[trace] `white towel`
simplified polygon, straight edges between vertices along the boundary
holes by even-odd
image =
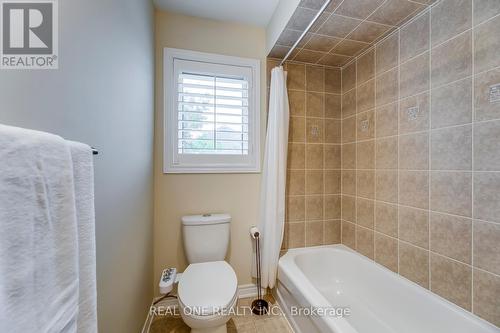
[[[73,170],[75,193],[76,212],[78,231],[79,275],[79,310],[77,324],[77,333],[97,333],[96,285],[96,263],[95,240],[95,221],[94,198],[94,187],[93,160],[91,147],[87,145],[80,143],[68,141],[70,146],[73,165]]]
[[[78,263],[78,242],[75,204],[72,160],[69,146],[66,141],[57,136],[45,133],[0,125],[0,332],[21,333],[34,332],[38,333],[51,332],[76,332],[79,296]]]

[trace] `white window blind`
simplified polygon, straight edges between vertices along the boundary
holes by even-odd
[[[178,112],[178,154],[212,154],[249,155],[249,119],[248,115],[249,97],[249,81],[244,78],[235,78],[182,71],[178,76],[178,94],[177,98]]]
[[[260,86],[260,61],[253,59],[234,57],[166,48],[164,60],[165,94],[165,128],[164,173],[175,173],[260,172]]]

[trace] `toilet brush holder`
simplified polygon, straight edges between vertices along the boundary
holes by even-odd
[[[263,315],[268,313],[269,306],[267,301],[262,298],[261,279],[260,241],[260,232],[254,226],[251,230],[252,237],[255,239],[256,247],[256,257],[257,279],[257,298],[253,301],[251,306],[252,308],[252,312],[257,315]]]

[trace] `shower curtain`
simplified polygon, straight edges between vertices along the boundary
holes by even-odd
[[[261,282],[263,288],[273,288],[276,281],[277,267],[281,245],[283,239],[285,212],[285,195],[289,118],[289,108],[286,84],[286,73],[281,66],[273,69],[271,73],[271,78],[268,119],[265,153],[261,185],[260,218],[259,228],[262,234],[261,243]]]

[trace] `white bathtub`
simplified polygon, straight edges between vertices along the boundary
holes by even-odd
[[[279,282],[275,292],[275,296],[294,327],[297,333],[327,332],[344,333],[499,333],[500,329],[391,271],[342,245],[333,245],[308,248],[291,249],[279,260],[278,276]],[[335,307],[349,307],[352,315],[346,317],[324,316],[290,316],[293,307],[325,309]]]

